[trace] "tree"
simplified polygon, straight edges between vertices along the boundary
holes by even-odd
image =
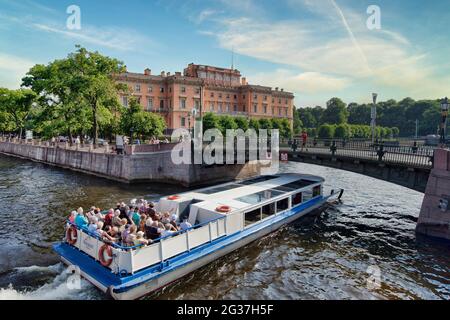
[[[121,126],[123,134],[127,134],[133,130],[138,136],[147,137],[158,137],[162,136],[166,126],[164,119],[159,115],[149,112],[143,111],[140,105],[136,99],[132,98],[129,102],[129,107],[124,113],[121,119]]]
[[[335,129],[334,136],[336,138],[346,139],[351,137],[351,130],[349,125],[343,124],[339,124],[341,125],[337,125]]]
[[[252,118],[252,119],[249,120],[249,128],[253,129],[258,132],[260,128],[260,124],[258,120]]]
[[[369,124],[371,120],[371,106],[369,106],[365,104],[360,105],[355,103],[350,103],[347,108],[349,114],[348,121],[349,124]]]
[[[249,122],[247,118],[243,117],[237,117],[234,119],[236,124],[237,128],[244,130],[242,131],[247,131],[249,127]]]
[[[222,134],[225,135],[227,129],[237,129],[238,127],[233,117],[228,115],[224,115],[219,117],[219,128],[217,129],[221,130]]]
[[[11,90],[4,88],[0,88],[0,105],[2,105],[2,111],[9,116],[3,116],[10,119],[14,124],[13,130],[21,132],[18,134],[22,137],[23,128],[28,117],[36,100],[36,94],[32,90],[26,89]]]
[[[346,108],[346,106],[344,102],[338,98],[332,98],[332,99],[328,101],[327,106],[322,116],[321,121],[323,123],[334,124],[338,124],[347,123],[348,117],[348,112]]]
[[[333,125],[328,124],[324,124],[320,126],[318,130],[318,134],[319,138],[326,139],[330,139],[334,137],[334,133],[335,129]]]
[[[214,129],[216,128],[220,130],[222,128],[220,128],[218,116],[217,117],[214,113],[208,112],[209,113],[205,113],[203,117],[203,130],[204,132],[210,129]]]

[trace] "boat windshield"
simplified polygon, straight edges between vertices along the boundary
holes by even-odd
[[[235,200],[242,202],[250,204],[257,204],[265,201],[278,196],[284,194],[284,192],[275,190],[274,189],[271,189],[267,190],[248,195],[238,198]]]

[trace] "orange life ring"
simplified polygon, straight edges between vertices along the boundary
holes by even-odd
[[[76,227],[72,225],[67,229],[66,236],[67,241],[70,245],[74,245],[77,241],[78,235]]]
[[[171,200],[176,200],[180,198],[180,196],[176,195],[172,195],[174,196],[170,196],[166,199]]]
[[[218,212],[225,213],[229,213],[231,211],[231,207],[226,205],[222,205],[216,208],[217,213]]]
[[[104,244],[99,250],[98,254],[100,263],[105,267],[109,267],[111,264],[113,260],[113,258],[112,249],[110,245],[106,244]],[[104,255],[105,249],[108,256],[108,257],[106,260]]]

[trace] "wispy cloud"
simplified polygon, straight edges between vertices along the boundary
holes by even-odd
[[[121,51],[136,51],[138,48],[143,46],[156,48],[159,45],[154,41],[132,30],[128,30],[123,28],[109,27],[98,28],[93,26],[83,25],[82,30],[70,31],[66,29],[38,23],[34,23],[33,27],[39,30],[60,35],[68,39],[73,39],[77,41],[91,44]]]
[[[21,86],[21,79],[29,70],[36,63],[28,59],[16,56],[3,53],[0,52],[0,86],[6,87],[11,89],[15,89]]]
[[[366,28],[365,12],[360,13],[338,4],[335,0],[320,1],[304,0],[288,0],[293,9],[308,10],[315,15],[315,19],[289,20],[274,20],[262,19],[256,15],[248,15],[244,17],[224,17],[215,20],[216,28],[200,31],[204,34],[216,38],[220,47],[228,50],[233,47],[236,53],[281,65],[282,69],[289,70],[298,69],[289,73],[270,72],[265,76],[258,74],[248,78],[268,81],[272,78],[295,92],[305,92],[305,93],[338,91],[350,86],[363,82],[367,85],[377,88],[385,86],[401,89],[405,94],[422,92],[427,97],[442,89],[443,77],[437,77],[425,49],[412,46],[408,38],[397,31],[386,29],[371,31]],[[420,89],[426,81],[429,92]],[[283,76],[290,80],[284,82]]]

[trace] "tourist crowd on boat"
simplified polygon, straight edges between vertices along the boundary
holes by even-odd
[[[112,243],[126,247],[143,246],[148,245],[161,238],[169,237],[181,231],[185,231],[193,227],[186,219],[180,222],[177,214],[168,212],[157,212],[153,203],[142,199],[140,200],[132,200],[130,206],[123,202],[117,203],[116,208],[112,208],[106,211],[103,211],[95,206],[91,207],[89,211],[85,212],[81,207],[76,210],[71,212],[69,219],[70,223],[85,231],[98,237],[108,243]]]

